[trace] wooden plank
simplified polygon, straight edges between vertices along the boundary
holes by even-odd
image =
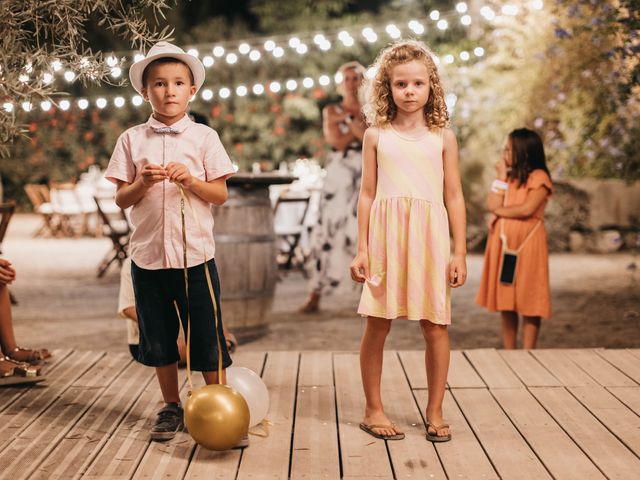
[[[156,380],[149,383],[125,418],[112,434],[110,439],[89,467],[83,478],[95,480],[100,479],[131,479],[150,442],[149,433],[155,419],[155,414],[162,406],[160,390]]]
[[[333,385],[333,356],[331,352],[303,352],[301,356],[296,407],[295,426],[291,462],[291,478],[340,478],[340,474],[335,389]]]
[[[640,387],[610,387],[606,390],[608,390],[629,408],[635,413],[640,416]]]
[[[416,351],[399,351],[398,354],[406,376],[412,389],[427,389],[428,387],[426,375],[425,358],[425,352],[420,350]]]
[[[640,456],[640,419],[637,415],[605,389],[601,387],[570,387],[570,392],[614,435],[631,450]]]
[[[536,453],[538,457],[555,478],[582,480],[586,478],[591,479],[605,478],[590,460],[544,409],[528,391],[523,389],[498,389],[491,392],[523,437]]]
[[[335,376],[339,434],[343,472],[343,478],[394,478],[384,441],[375,439],[363,431],[359,427],[363,417],[365,404],[361,380],[358,354],[352,353],[335,353],[334,358],[334,368]],[[385,352],[386,356],[390,352]]]
[[[446,391],[443,405],[445,421],[451,425],[452,441],[440,444],[434,444],[444,469],[449,479],[497,479],[498,476],[486,455],[480,443],[469,426],[462,412],[453,397],[450,391]],[[420,411],[426,411],[428,392],[424,390],[414,390],[414,394],[419,405]]]
[[[81,419],[63,438],[31,476],[32,479],[63,479],[72,478],[85,472],[87,467],[104,446],[113,432],[150,381],[154,379],[153,370],[135,362],[131,362],[125,369],[102,394]]]
[[[636,382],[640,384],[640,363],[634,354],[625,350],[619,350],[605,349],[603,350],[598,350],[597,353]]]
[[[333,387],[333,361],[332,352],[316,351],[311,352],[306,352],[302,353],[300,363],[300,368],[298,380],[298,387],[315,386],[329,386]]]
[[[255,437],[251,439],[251,446],[244,450],[238,472],[238,480],[250,478],[287,478],[289,474],[289,466],[291,438],[294,416],[294,407],[296,392],[296,383],[299,364],[299,352],[269,352],[263,376],[270,394],[270,406],[268,417],[272,424],[268,438]]]
[[[493,389],[498,388],[524,388],[523,384],[519,380],[495,349],[475,349],[473,350],[466,350],[464,353],[480,376],[489,388]]]
[[[542,349],[540,350],[532,350],[531,353],[548,371],[560,381],[563,386],[581,386],[598,385],[595,381],[568,357],[564,352],[557,350],[550,350]]]
[[[530,388],[531,392],[555,420],[571,437],[590,458],[603,473],[608,478],[624,479],[635,478],[640,470],[640,460],[621,443],[597,420],[564,388]]]
[[[450,388],[486,388],[486,384],[478,374],[462,351],[451,351],[449,372],[448,377],[448,384]]]
[[[131,361],[129,355],[121,354],[108,354],[100,359],[89,371],[75,382],[48,408],[45,413],[37,418],[12,441],[0,454],[0,471],[9,478],[16,480],[24,478],[29,478],[38,465],[43,461],[99,397],[114,379]]]
[[[451,392],[464,414],[474,432],[501,478],[518,479],[536,479],[551,478],[547,471],[494,399],[489,391],[482,389],[452,389]]]
[[[295,427],[291,463],[291,479],[319,478],[340,479],[340,473],[336,409],[335,405],[335,390],[333,386],[313,386],[298,388]]]
[[[0,451],[4,450],[11,441],[15,438],[46,410],[62,393],[97,362],[105,354],[102,352],[75,352],[62,362],[58,368],[49,377],[47,388],[39,387],[33,387],[22,395],[0,414]]]
[[[627,348],[626,350],[635,356],[639,359],[640,359],[640,348]]]
[[[387,416],[399,426],[401,430],[405,432],[405,439],[401,441],[388,441],[387,445],[396,478],[427,478],[444,479],[446,476],[432,443],[427,441],[425,437],[425,426],[421,412],[416,403],[409,385],[402,369],[398,356],[395,352],[385,351],[381,387],[383,403]]]
[[[11,403],[30,390],[23,387],[18,387],[8,386],[0,388],[0,412],[8,408]],[[69,349],[63,350],[52,350],[52,357],[46,361],[42,370],[43,375],[46,377],[54,372],[57,367],[73,352]],[[48,386],[48,384],[38,386],[41,387],[39,388]]]
[[[209,450],[198,445],[196,449],[185,476],[185,480],[207,479],[235,479],[242,454],[242,450],[236,449],[220,452]],[[266,356],[265,352],[254,352],[241,350],[233,355],[234,366],[246,367],[260,375],[262,373]]]
[[[3,388],[0,388],[0,412],[6,409],[15,400],[30,390],[18,384],[5,386],[0,384]],[[41,371],[41,376],[46,382],[48,379],[48,375],[54,371],[74,350],[69,349],[59,350],[57,349],[52,351],[52,357],[46,361]],[[37,387],[45,387],[49,385],[45,383]],[[15,380],[15,377],[8,377],[7,380]]]
[[[638,384],[604,359],[602,356],[598,355],[597,350],[590,349],[570,349],[564,351],[568,357],[593,378],[602,386],[610,387],[638,386]],[[640,358],[636,361],[640,364]]]
[[[547,370],[532,356],[528,350],[502,350],[498,353],[526,386],[561,386],[560,381],[556,378]]]

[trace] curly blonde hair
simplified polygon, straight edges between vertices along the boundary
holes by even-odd
[[[376,60],[373,67],[376,71],[375,75],[367,84],[366,103],[363,109],[368,126],[385,127],[396,117],[397,108],[393,100],[391,88],[391,73],[395,66],[416,60],[425,64],[429,73],[430,91],[429,97],[423,111],[426,126],[430,129],[443,128],[449,126],[449,115],[446,107],[444,90],[431,52],[424,43],[413,40],[403,40],[395,43],[381,51]]]

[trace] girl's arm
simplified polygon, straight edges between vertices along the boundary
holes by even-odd
[[[466,214],[459,167],[458,148],[455,135],[451,129],[444,129],[443,143],[444,193],[444,199],[454,243],[453,256],[451,262],[449,274],[450,285],[455,288],[464,284],[466,279]]]
[[[357,213],[358,219],[358,252],[350,267],[352,279],[359,282],[363,282],[369,278],[368,245],[369,220],[371,207],[375,197],[377,185],[377,148],[379,133],[378,128],[368,128],[365,132],[363,138],[363,161],[362,176],[359,196]]]
[[[548,194],[548,191],[546,187],[542,186],[529,192],[524,202],[520,204],[508,206],[503,206],[501,205],[493,209],[492,212],[499,217],[510,218],[523,219],[531,217],[535,213],[545,200]]]
[[[351,143],[355,140],[360,140],[350,131],[344,135],[339,128],[339,124],[348,115],[337,113],[334,105],[328,105],[323,110],[323,134],[326,141],[335,149],[339,151],[343,150]]]
[[[363,141],[364,134],[367,128],[362,115],[358,115],[357,117],[351,120],[348,124],[350,131],[357,140],[361,142]]]

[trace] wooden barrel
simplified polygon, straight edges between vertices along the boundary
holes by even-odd
[[[273,214],[269,194],[269,183],[288,183],[293,179],[274,181],[267,178],[248,175],[238,175],[228,180],[229,197],[224,205],[212,207],[214,219],[214,234],[216,245],[215,259],[220,274],[222,315],[225,325],[242,341],[249,341],[265,334],[268,330],[266,319],[272,305],[277,278],[277,251],[273,220]]]

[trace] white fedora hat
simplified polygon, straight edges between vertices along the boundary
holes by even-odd
[[[161,41],[155,44],[148,52],[145,58],[131,65],[129,72],[129,77],[132,85],[137,92],[142,94],[142,90],[144,86],[142,82],[142,76],[145,69],[151,62],[160,58],[175,58],[187,64],[193,75],[196,92],[201,88],[205,78],[205,69],[200,60],[196,57],[186,53],[180,48],[168,42]]]

